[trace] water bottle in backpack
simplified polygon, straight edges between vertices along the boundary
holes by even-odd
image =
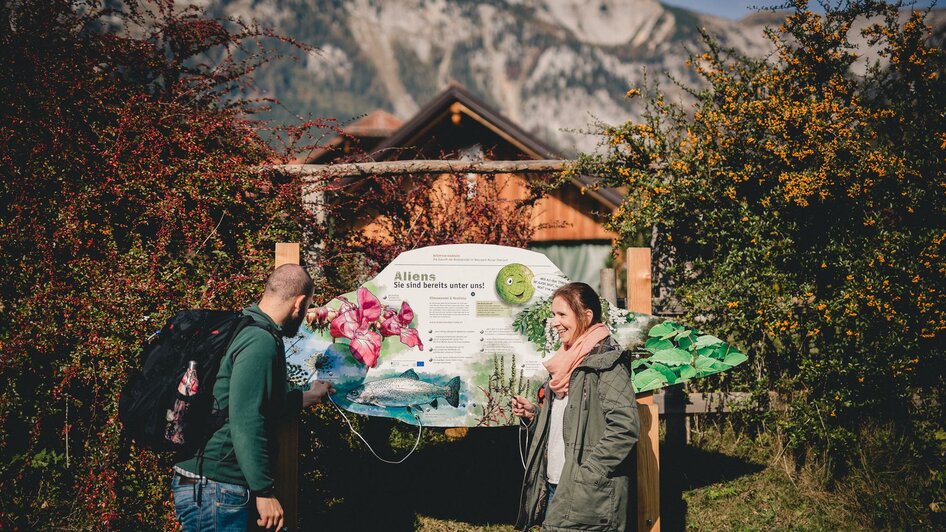
[[[167,410],[167,425],[165,435],[168,440],[176,444],[184,444],[184,430],[183,421],[186,413],[190,405],[190,398],[197,394],[199,387],[199,380],[197,374],[197,361],[191,360],[188,364],[188,368],[181,380],[177,388],[178,396],[172,408]]]

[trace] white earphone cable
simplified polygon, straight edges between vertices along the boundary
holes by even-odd
[[[355,430],[351,422],[341,407],[332,399],[331,395],[327,396],[345,420],[351,430],[366,446],[371,453],[379,460],[385,463],[392,464],[399,464],[405,461],[417,448],[419,444],[423,427],[421,422],[417,415],[411,412],[418,424],[418,434],[413,447],[404,457],[396,461],[388,460],[380,457],[373,449],[363,436]]]

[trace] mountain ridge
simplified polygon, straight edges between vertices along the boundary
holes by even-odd
[[[531,133],[568,155],[594,149],[599,138],[583,133],[594,120],[617,124],[638,116],[637,110],[623,95],[630,88],[657,80],[669,98],[685,102],[691,97],[678,86],[665,82],[667,73],[688,86],[696,86],[701,81],[685,65],[689,50],[702,50],[699,27],[716,37],[721,45],[751,56],[763,57],[774,51],[762,28],[777,25],[784,14],[764,12],[730,20],[664,5],[654,0],[623,1],[615,0],[491,0],[483,2],[436,0],[356,0],[321,2],[310,0],[278,0],[266,3],[249,0],[206,0],[202,3],[211,14],[251,20],[319,48],[298,62],[285,61],[268,65],[256,74],[257,95],[277,98],[284,106],[270,114],[278,123],[293,115],[334,117],[342,121],[382,108],[405,121],[453,81],[460,83]],[[946,10],[932,10],[930,20],[940,33],[946,25]]]

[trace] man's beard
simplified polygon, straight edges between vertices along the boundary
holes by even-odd
[[[295,337],[305,317],[305,313],[301,313],[298,317],[289,317],[282,327],[282,335],[285,337]]]

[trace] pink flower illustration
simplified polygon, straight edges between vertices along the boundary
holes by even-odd
[[[338,312],[325,306],[312,308],[307,311],[306,320],[309,324],[316,328],[322,329],[337,316]]]
[[[371,367],[376,367],[381,347],[381,335],[371,328],[372,324],[380,318],[382,311],[380,302],[370,291],[364,288],[359,288],[357,292],[357,306],[343,298],[338,298],[343,301],[338,314],[330,323],[330,333],[333,338],[349,338],[352,355],[359,361]]]
[[[423,345],[416,330],[409,327],[415,315],[408,302],[402,302],[400,312],[381,304],[377,297],[365,288],[359,288],[356,293],[357,302],[353,302],[342,296],[338,297],[340,305],[336,311],[326,306],[309,309],[306,318],[310,326],[323,331],[327,326],[333,339],[346,338],[350,340],[349,348],[354,358],[370,367],[376,367],[379,358],[383,337],[398,336],[401,342],[409,347],[418,347],[423,351]]]
[[[380,327],[381,334],[384,336],[399,336],[402,343],[410,347],[418,347],[422,351],[423,345],[419,337],[417,330],[408,327],[413,320],[414,316],[413,311],[407,302],[402,302],[401,312],[397,313],[392,309],[387,309]]]

